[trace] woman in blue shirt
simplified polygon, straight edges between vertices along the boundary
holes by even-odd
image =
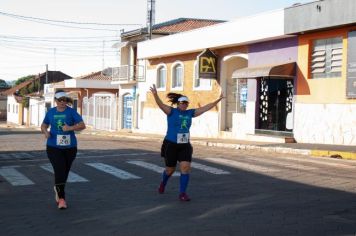
[[[50,109],[46,114],[41,126],[41,130],[47,140],[46,149],[47,155],[53,167],[55,180],[55,184],[54,188],[56,201],[59,209],[66,209],[67,205],[65,199],[65,186],[71,166],[76,156],[77,150],[77,140],[74,131],[79,131],[85,129],[85,125],[81,116],[72,108],[67,105],[71,100],[64,91],[60,90],[55,93],[55,101],[57,106]],[[48,131],[49,126],[50,130]]]
[[[190,201],[190,197],[187,195],[186,190],[188,185],[193,149],[190,143],[190,132],[189,132],[193,118],[198,116],[213,108],[223,98],[223,94],[213,102],[199,108],[193,109],[187,109],[189,105],[189,98],[181,94],[173,93],[166,94],[171,105],[176,105],[176,107],[169,106],[163,103],[159,97],[155,85],[153,85],[150,89],[158,106],[167,116],[167,122],[168,126],[166,135],[162,145],[161,154],[165,159],[165,163],[166,167],[162,175],[162,180],[157,191],[161,194],[164,193],[167,182],[170,177],[174,172],[176,168],[177,162],[179,162],[181,174],[180,177],[180,190],[179,199],[182,201]]]

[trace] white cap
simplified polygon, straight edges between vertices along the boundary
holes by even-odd
[[[62,97],[68,97],[67,93],[63,92],[59,92],[55,94],[55,98],[58,99]]]
[[[185,102],[183,101],[188,102],[189,102],[189,101],[188,97],[184,96],[183,96],[179,98],[178,101],[179,102]]]

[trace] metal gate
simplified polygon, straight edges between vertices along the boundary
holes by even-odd
[[[112,95],[95,94],[95,95],[89,98],[84,98],[83,101],[83,114],[82,114],[84,121],[87,125],[92,126],[96,129],[103,130],[117,130],[117,121],[118,123],[117,114],[117,98]]]

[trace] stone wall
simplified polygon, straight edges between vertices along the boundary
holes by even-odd
[[[295,103],[294,124],[294,136],[297,142],[304,143],[319,143],[326,144],[349,145],[356,145],[356,104],[309,104]]]

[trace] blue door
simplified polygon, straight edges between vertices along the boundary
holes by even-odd
[[[123,128],[126,129],[131,129],[132,127],[132,100],[133,100],[131,95],[125,95],[123,101]]]

